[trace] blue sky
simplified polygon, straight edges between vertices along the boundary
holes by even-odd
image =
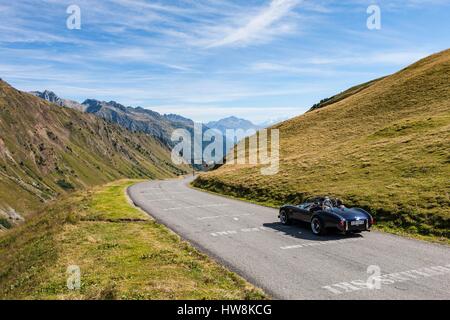
[[[233,115],[244,117],[256,122],[302,114],[315,102],[352,86],[393,72],[429,54],[449,48],[450,40],[450,0],[257,0],[238,1],[214,0],[143,1],[139,0],[24,0],[18,1],[0,0],[0,77],[21,90],[53,90],[60,96],[82,102],[87,98],[117,101],[126,105],[146,107],[164,113],[177,113],[201,122]],[[382,30],[370,30],[366,27],[367,7],[376,3],[381,9]],[[81,30],[70,30],[66,27],[67,7],[74,4],[81,8]]]

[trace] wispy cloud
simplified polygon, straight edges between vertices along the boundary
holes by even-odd
[[[170,63],[164,55],[157,53],[138,47],[128,47],[126,48],[118,48],[115,50],[108,51],[100,53],[100,57],[103,61],[105,60],[109,60],[112,62],[121,62],[125,63],[136,62],[144,64],[159,65],[171,69],[181,71],[193,71],[190,67],[185,65]]]
[[[278,35],[291,30],[287,25],[280,26],[276,26],[276,23],[287,16],[294,8],[300,4],[301,0],[272,0],[269,6],[263,9],[255,16],[250,18],[244,25],[232,30],[224,37],[211,43],[208,47],[217,47],[240,44],[247,44],[252,41],[260,41],[274,36],[276,32]]]
[[[371,0],[119,0],[37,0],[0,1],[0,76],[22,90],[53,90],[61,96],[80,101],[89,98],[118,101],[124,104],[153,108],[161,112],[175,112],[191,116],[196,120],[211,120],[215,116],[237,114],[251,119],[269,117],[281,113],[300,113],[319,100],[354,85],[392,72],[431,53],[448,48],[447,31],[450,27],[450,22],[445,15],[449,4],[448,0],[377,0],[383,11],[383,29],[375,32],[366,29],[366,9]],[[68,30],[66,26],[66,8],[74,3],[80,6],[82,15],[82,30]]]
[[[360,52],[357,55],[353,54],[342,56],[337,55],[333,57],[313,57],[308,60],[308,63],[315,65],[347,65],[358,66],[365,65],[363,66],[372,65],[385,65],[404,66],[410,64],[431,54],[433,52],[422,50],[411,49],[408,51],[389,51],[367,52]]]

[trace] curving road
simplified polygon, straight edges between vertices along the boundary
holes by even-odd
[[[409,239],[383,233],[373,232],[351,237],[336,234],[323,237],[314,236],[305,225],[283,226],[278,223],[277,210],[194,190],[187,185],[192,179],[182,180],[152,181],[134,185],[128,189],[128,194],[135,204],[197,247],[278,299],[450,299],[450,247]],[[381,271],[381,277],[376,277],[376,271]]]

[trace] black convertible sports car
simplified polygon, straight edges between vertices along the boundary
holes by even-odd
[[[325,234],[328,229],[336,229],[342,232],[349,233],[359,233],[363,231],[369,231],[374,223],[373,217],[367,212],[360,208],[349,208],[345,207],[341,200],[329,197],[314,197],[297,206],[291,205],[285,205],[280,208],[279,218],[282,224],[287,225],[295,220],[310,223],[312,232],[317,235]]]

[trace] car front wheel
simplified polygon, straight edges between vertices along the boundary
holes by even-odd
[[[325,227],[324,226],[322,222],[318,217],[314,217],[311,221],[311,229],[314,235],[322,235],[326,233]]]
[[[280,219],[281,224],[285,225],[289,225],[291,222],[286,212],[287,211],[282,210],[280,213],[279,217]]]

